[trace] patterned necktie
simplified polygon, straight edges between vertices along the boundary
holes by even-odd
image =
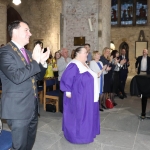
[[[25,50],[25,48],[22,48],[20,49],[27,63],[29,64],[29,59],[27,54]]]

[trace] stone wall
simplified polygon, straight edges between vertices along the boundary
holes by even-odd
[[[99,0],[99,23],[98,21],[99,29],[98,33],[99,41],[99,46],[98,50],[102,53],[104,47],[109,47],[110,45],[110,38],[111,22],[111,1],[109,0]]]
[[[129,58],[130,62],[129,73],[132,74],[136,74],[135,71],[135,60],[136,62],[135,55],[135,41],[137,41],[139,37],[140,31],[140,30],[144,30],[145,38],[148,42],[148,50],[149,48],[150,49],[150,8],[148,10],[148,22],[147,26],[142,26],[126,27],[112,27],[111,30],[111,41],[113,41],[115,45],[117,50],[119,50],[120,43],[121,44],[124,40],[129,46]],[[148,1],[148,6],[150,6],[150,1],[148,0],[147,3]],[[142,49],[141,51],[141,56],[142,54]],[[149,50],[149,52],[150,54],[150,50]]]
[[[74,37],[85,37],[85,42],[91,44],[91,51],[99,49],[98,48],[98,0],[91,0],[93,1],[87,0],[63,0],[63,20],[64,25],[63,32],[63,47],[65,47],[70,51],[74,49],[79,46],[74,46]],[[90,31],[90,28],[88,20],[90,18],[91,20],[93,31]]]
[[[111,31],[111,39],[114,43],[117,50],[119,50],[119,47],[121,43],[125,41],[129,46],[129,57],[130,63],[129,72],[131,73],[135,73],[135,60],[136,62],[135,55],[135,41],[138,41],[139,36],[140,32],[140,30],[144,30],[145,36],[145,38],[148,42],[149,40],[148,47],[150,47],[150,38],[149,34],[150,36],[150,31],[149,26],[144,26],[146,27],[141,26],[143,27],[128,27],[112,28]],[[141,51],[141,56],[142,54],[142,49]]]
[[[1,3],[0,4],[0,19],[1,17],[0,22],[0,46],[2,44],[6,44],[6,32],[7,28],[6,30],[7,18],[7,14],[6,13],[7,9],[5,4]]]
[[[35,40],[39,39],[43,39],[43,41],[44,47],[45,47],[49,46],[52,50],[53,53],[59,49],[60,45],[59,41],[60,33],[60,22],[61,4],[61,0],[22,0],[22,2],[21,4],[17,6],[13,4],[12,5],[12,0],[6,0],[6,5],[9,5],[15,9],[19,13],[23,20],[27,21],[29,24],[32,35],[30,39],[30,43],[28,45],[28,49],[32,50],[34,45]],[[0,3],[2,3],[2,0],[0,0]]]

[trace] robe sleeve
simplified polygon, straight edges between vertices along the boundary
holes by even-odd
[[[60,83],[60,89],[64,92],[68,92],[66,93],[71,94],[74,81],[75,81],[75,79],[79,73],[79,70],[76,64],[72,63],[71,62],[65,70],[61,78]]]

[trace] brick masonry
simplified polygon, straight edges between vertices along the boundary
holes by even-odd
[[[138,41],[139,36],[140,32],[140,30],[144,30],[145,38],[147,42],[148,40],[148,50],[149,48],[150,49],[150,42],[149,43],[150,39],[150,9],[148,9],[148,25],[146,26],[127,27],[112,27],[111,30],[111,39],[114,43],[116,47],[117,50],[119,50],[120,43],[121,44],[124,40],[129,46],[129,58],[130,62],[129,73],[132,74],[136,74],[135,69],[135,60],[136,62],[135,55],[135,41]],[[150,1],[148,1],[148,6],[150,6]],[[142,49],[141,51],[141,56],[142,54]],[[150,54],[150,50],[149,50],[149,52]]]
[[[53,53],[59,49],[59,45],[60,29],[60,17],[61,9],[62,3],[61,5],[61,0],[31,0],[22,0],[22,2],[20,5],[16,6],[13,4],[12,5],[12,0],[5,0],[5,2],[2,0],[0,0],[0,4],[4,3],[5,10],[0,8],[0,11],[4,13],[0,13],[1,17],[4,21],[5,19],[5,24],[2,22],[1,22],[5,27],[6,28],[6,9],[8,5],[12,7],[19,13],[23,20],[27,21],[29,24],[32,35],[30,39],[30,44],[28,44],[28,49],[33,50],[35,40],[39,39],[43,39],[43,41],[44,47],[45,47],[49,46],[52,50]],[[1,35],[0,40],[0,42],[3,38]],[[1,30],[0,32],[2,32],[6,31],[6,30]],[[6,42],[7,41],[3,42],[6,43]]]
[[[84,36],[86,40],[85,42],[91,44],[91,50],[97,50],[98,48],[98,0],[75,0],[63,0],[63,7],[62,5],[63,11],[64,26],[63,31],[63,47],[67,47],[70,51],[74,49],[79,46],[74,46],[74,37],[80,37]],[[90,30],[88,19],[91,19],[91,22],[93,31]]]
[[[3,44],[7,43],[6,42],[6,32],[7,28],[6,30],[7,19],[7,15],[6,10],[7,12],[6,5],[2,3],[0,3],[0,19],[1,17],[0,22],[0,45]]]

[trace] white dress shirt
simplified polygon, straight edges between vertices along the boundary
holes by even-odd
[[[147,56],[143,56],[141,62],[141,71],[146,71],[147,69]]]
[[[72,59],[68,57],[65,61],[65,58],[61,56],[62,57],[58,59],[57,62],[58,71],[59,77],[58,75],[58,80],[59,82],[63,73],[66,68],[67,65]]]

